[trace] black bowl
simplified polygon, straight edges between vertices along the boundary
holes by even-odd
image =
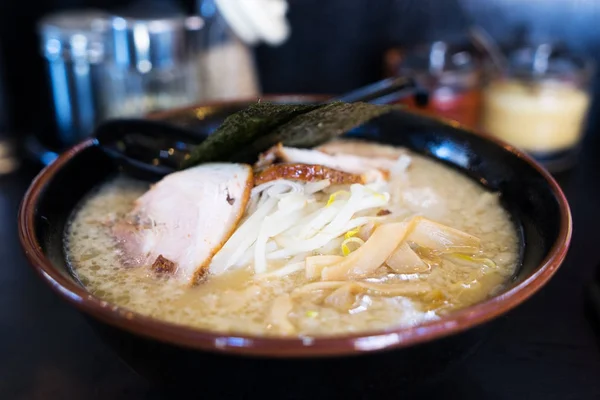
[[[517,306],[539,290],[557,270],[566,255],[571,235],[571,216],[565,197],[552,177],[527,156],[506,144],[462,128],[455,123],[436,119],[408,111],[398,111],[377,120],[350,134],[372,140],[406,147],[455,168],[490,189],[501,193],[502,200],[521,232],[523,242],[521,264],[509,287],[502,293],[486,301],[443,318],[414,328],[398,329],[307,341],[299,339],[273,339],[202,331],[166,323],[113,306],[89,294],[71,275],[65,262],[62,239],[67,218],[84,195],[118,171],[118,164],[91,139],[71,148],[38,175],[24,198],[19,215],[20,239],[30,262],[43,279],[63,298],[83,312],[103,339],[136,371],[154,382],[180,388],[191,388],[197,395],[248,396],[268,393],[283,397],[325,397],[349,395],[405,392],[416,384],[438,376],[465,359],[501,320],[501,316]],[[196,130],[200,136],[209,133],[225,115],[243,107],[245,103],[236,102],[207,105],[172,111],[153,117]],[[273,98],[281,102],[307,100],[296,96]]]

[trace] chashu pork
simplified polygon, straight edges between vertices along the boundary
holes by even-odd
[[[266,167],[255,174],[255,185],[259,185],[271,181],[279,179],[287,179],[308,182],[313,182],[328,179],[332,185],[344,184],[365,183],[366,179],[362,175],[354,174],[319,165],[295,163],[285,163],[281,164],[274,164]]]
[[[402,151],[392,152],[388,146],[352,141],[339,140],[322,146],[317,149],[307,149],[288,147],[278,144],[259,156],[259,160],[254,167],[261,170],[274,163],[280,162],[287,163],[319,165],[351,174],[361,175],[366,183],[382,178],[386,179],[397,164],[399,157],[407,153]]]
[[[383,158],[393,160],[397,160],[400,156],[409,154],[405,149],[389,145],[361,140],[353,139],[336,139],[316,147],[315,149],[330,155],[338,155],[343,154],[352,155],[360,157],[373,158]]]
[[[118,241],[123,254],[123,262],[128,265],[152,267],[157,273],[167,273],[187,284],[194,285],[202,279],[213,256],[231,236],[246,209],[253,183],[253,171],[249,165],[226,163],[205,164],[168,175],[156,184],[148,191],[136,200],[134,208],[125,219],[114,225],[113,234]]]

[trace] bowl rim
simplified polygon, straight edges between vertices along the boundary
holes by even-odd
[[[496,138],[463,126],[454,121],[432,116],[426,112],[418,110],[408,110],[414,114],[431,118],[482,137],[528,163],[546,182],[559,202],[560,214],[560,228],[558,237],[536,272],[506,292],[480,303],[452,313],[439,319],[408,328],[396,328],[345,335],[307,338],[282,338],[218,332],[198,329],[163,321],[116,306],[92,295],[83,287],[59,272],[45,255],[36,237],[35,214],[40,195],[56,174],[78,154],[86,149],[95,145],[94,138],[87,139],[65,151],[52,163],[44,168],[32,181],[20,205],[18,216],[19,238],[29,263],[43,280],[64,300],[80,311],[107,324],[136,335],[181,347],[213,352],[274,358],[289,358],[347,356],[412,346],[456,334],[483,324],[515,308],[541,289],[560,267],[567,253],[572,235],[572,218],[568,202],[561,188],[551,175],[527,154]],[[208,102],[167,111],[154,115],[166,116],[199,107],[243,104],[256,99],[238,99],[229,101]],[[323,96],[299,95],[265,95],[264,100],[307,99],[317,99]]]

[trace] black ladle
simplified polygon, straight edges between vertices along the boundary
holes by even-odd
[[[202,133],[167,122],[147,119],[112,119],[100,124],[96,129],[93,135],[97,144],[108,154],[118,160],[122,170],[129,175],[140,179],[151,180],[157,180],[177,170],[186,155],[190,152],[192,148],[206,138],[208,133]],[[398,77],[383,80],[326,101],[363,102],[369,102],[377,104],[386,104],[414,95],[417,104],[425,105],[428,99],[426,92],[419,87],[412,78]]]

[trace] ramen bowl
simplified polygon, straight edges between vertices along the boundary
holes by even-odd
[[[101,338],[137,373],[164,387],[189,389],[201,396],[248,396],[268,393],[283,397],[326,397],[346,395],[405,392],[421,383],[438,377],[467,359],[504,319],[504,315],[528,299],[544,286],[560,266],[567,252],[572,230],[569,206],[559,186],[547,172],[526,155],[501,141],[467,130],[454,122],[433,118],[413,111],[399,110],[377,119],[349,134],[369,140],[406,147],[417,153],[442,162],[501,195],[502,203],[514,220],[521,238],[521,254],[517,272],[503,291],[485,301],[418,326],[340,336],[308,338],[274,338],[205,331],[166,322],[123,309],[89,293],[70,272],[63,249],[63,233],[69,216],[84,196],[119,170],[119,164],[91,138],[69,149],[35,178],[24,198],[19,213],[20,240],[30,263],[41,278],[69,305],[80,311],[90,322]],[[248,105],[247,100],[199,105],[153,115],[152,119],[184,127],[197,133],[199,140],[213,130],[225,116]],[[267,100],[279,102],[298,102],[315,101],[316,97],[276,96]]]

